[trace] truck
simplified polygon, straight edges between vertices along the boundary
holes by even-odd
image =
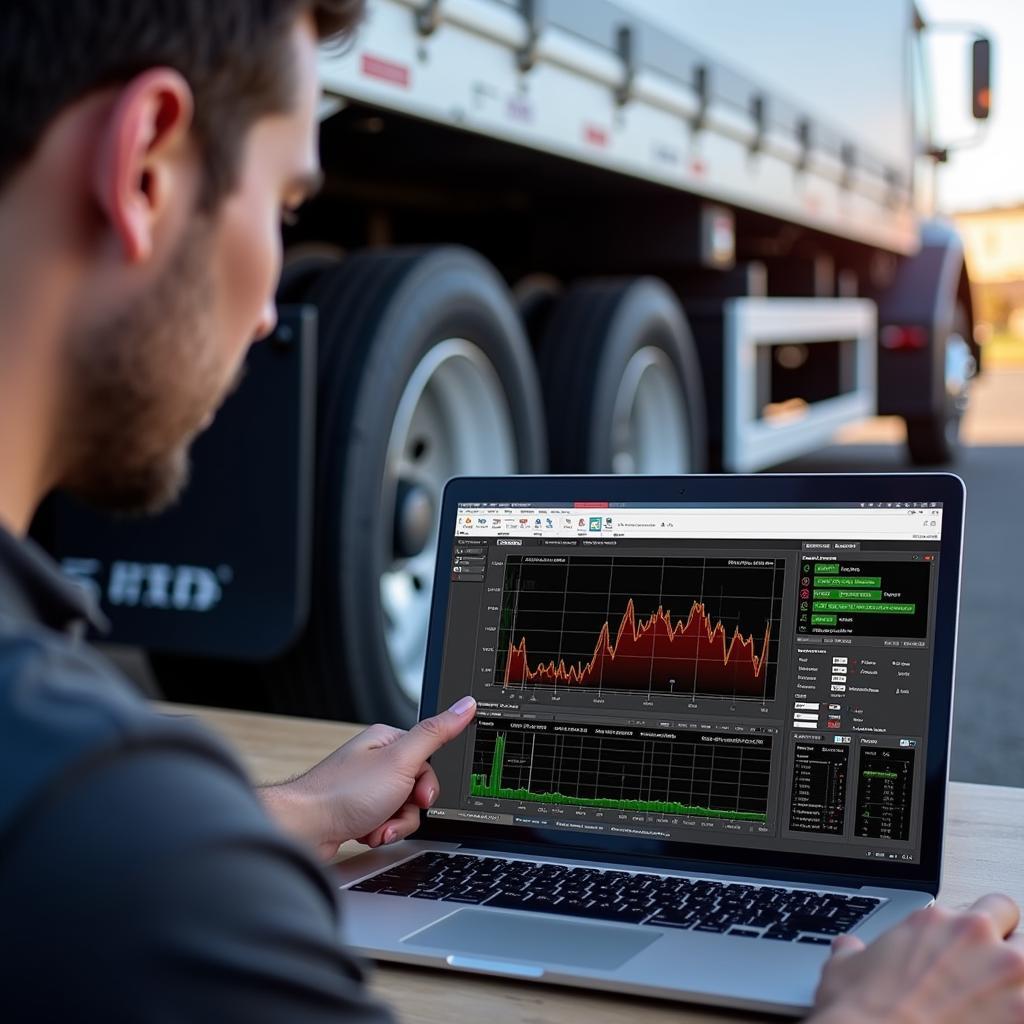
[[[72,577],[95,593],[113,626],[110,640],[146,650],[161,692],[172,699],[404,725],[415,718],[423,668],[441,491],[452,475],[539,472],[672,474],[758,471],[823,445],[844,425],[880,412],[905,418],[910,459],[926,465],[953,459],[971,378],[979,365],[969,281],[957,233],[929,212],[933,168],[949,155],[930,129],[926,23],[910,0],[864,0],[860,3],[660,0],[373,0],[352,44],[322,53],[321,143],[326,186],[287,229],[277,332],[250,353],[247,379],[195,447],[193,480],[180,505],[151,523],[115,523],[59,495],[42,511],[35,529]],[[982,121],[990,108],[988,39],[968,31],[971,110]]]

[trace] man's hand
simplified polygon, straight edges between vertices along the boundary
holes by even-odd
[[[266,808],[284,829],[313,846],[324,860],[330,859],[345,840],[354,839],[374,847],[406,837],[418,828],[421,810],[431,807],[440,791],[437,776],[426,760],[444,745],[460,734],[474,717],[476,702],[470,697],[463,697],[445,712],[422,721],[408,731],[380,724],[370,726],[301,776],[289,782],[259,790]]]
[[[1017,905],[1005,895],[988,895],[977,901],[966,914],[935,906],[917,912],[867,947],[853,936],[841,936],[835,940],[833,957],[825,967],[817,995],[813,1024],[968,1024],[1021,1024],[1024,1020],[1024,943],[1013,933],[1021,917]]]

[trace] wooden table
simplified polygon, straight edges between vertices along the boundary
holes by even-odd
[[[584,1021],[590,1024],[680,1024],[779,1019],[748,1014],[687,1007],[681,1004],[604,994],[590,995],[578,990],[384,964],[375,970],[373,986],[407,1024],[452,1024],[471,1017],[485,1019],[488,1024],[533,1024]],[[1024,874],[1019,867],[1024,850],[1024,789],[952,783],[949,803],[944,880],[939,902],[958,908],[969,905],[978,895],[994,889],[1006,892],[1024,906]],[[303,771],[356,733],[361,727],[345,724],[162,703],[159,708],[170,713],[195,714],[236,748],[255,782],[279,781]],[[354,843],[342,848],[341,857],[350,856],[364,849]]]

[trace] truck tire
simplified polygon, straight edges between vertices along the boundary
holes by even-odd
[[[654,277],[586,281],[572,286],[558,303],[538,349],[548,422],[552,468],[559,472],[681,474],[703,471],[706,459],[706,416],[699,360],[683,310],[668,286]]]
[[[513,296],[522,322],[531,343],[536,346],[542,337],[552,314],[562,294],[562,286],[558,279],[549,274],[533,273],[516,282],[512,289]]]
[[[282,270],[277,292],[277,303],[282,304],[303,301],[318,277],[325,271],[339,264],[344,258],[344,251],[338,247],[313,243],[305,243],[288,249],[285,253]]]
[[[545,469],[545,441],[539,386],[531,353],[508,291],[493,268],[474,252],[455,247],[359,253],[319,277],[307,297],[320,308],[320,366],[312,611],[306,634],[281,668],[281,685],[298,685],[296,702],[305,713],[409,725],[417,713],[434,571],[434,553],[442,488],[448,477],[465,474],[539,472]]]
[[[969,318],[966,308],[959,303],[955,311],[953,328],[946,340],[944,357],[945,381],[941,405],[932,415],[906,418],[907,443],[911,461],[917,465],[939,465],[954,461],[959,450],[962,420],[968,406],[970,381],[975,374],[976,364],[968,339],[971,335]]]

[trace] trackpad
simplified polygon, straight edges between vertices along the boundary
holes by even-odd
[[[403,943],[438,948],[448,952],[462,952],[503,961],[536,962],[607,970],[617,968],[662,936],[660,932],[645,933],[636,928],[610,924],[594,924],[555,920],[551,916],[536,917],[520,914],[467,908],[403,939]]]

